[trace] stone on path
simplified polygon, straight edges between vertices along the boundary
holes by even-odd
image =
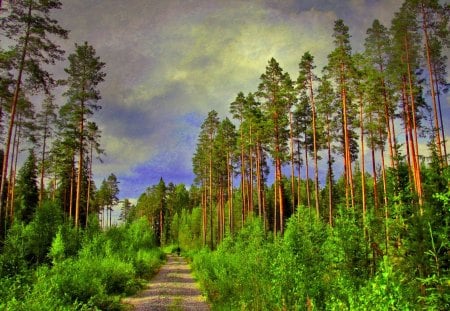
[[[182,257],[169,255],[166,263],[146,286],[144,290],[140,292],[135,296],[124,299],[123,302],[134,306],[134,310],[140,311],[145,310],[159,311],[160,310],[190,310],[209,311],[210,308],[200,291],[196,282],[193,277],[190,267]]]

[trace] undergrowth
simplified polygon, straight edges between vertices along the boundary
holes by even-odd
[[[50,228],[46,234],[53,237],[48,241],[37,241],[41,245],[36,246],[36,240],[28,238],[37,234],[34,230],[39,227],[36,221],[26,225],[17,223],[11,229],[5,242],[4,251],[0,256],[0,310],[121,310],[120,298],[137,292],[142,287],[145,278],[149,278],[160,265],[165,256],[157,246],[153,232],[145,219],[140,219],[130,224],[102,231],[96,223],[83,230],[77,230],[61,221],[58,225]],[[37,254],[46,254],[38,259]],[[53,209],[51,205],[44,208]],[[15,252],[7,252],[14,249]]]

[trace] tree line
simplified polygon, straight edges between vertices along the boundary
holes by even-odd
[[[0,229],[3,238],[14,220],[29,221],[35,210],[47,200],[59,203],[67,218],[77,227],[86,225],[91,214],[102,213],[105,225],[111,218],[111,206],[118,202],[118,181],[114,174],[109,175],[98,190],[93,180],[92,171],[94,159],[98,158],[104,153],[100,144],[101,131],[92,116],[101,108],[99,101],[101,97],[99,86],[105,79],[105,63],[101,61],[93,46],[86,42],[74,44],[74,49],[67,58],[67,65],[64,79],[56,78],[52,71],[57,64],[64,60],[65,51],[58,45],[61,40],[68,40],[69,31],[60,26],[57,20],[52,18],[52,13],[62,8],[61,1],[20,0],[0,2],[0,22],[1,26],[0,39],[3,44],[0,50],[0,126],[3,143],[1,147],[0,210]],[[29,155],[22,168],[18,170],[18,160],[26,149]],[[65,90],[62,95],[63,104],[58,107],[55,93],[61,89]]]
[[[434,193],[447,190],[448,184],[443,172],[449,164],[442,115],[442,103],[448,90],[445,49],[449,48],[449,5],[442,5],[437,1],[407,0],[395,14],[389,28],[375,20],[367,31],[363,51],[356,53],[352,51],[348,26],[340,19],[335,21],[332,35],[334,48],[328,55],[328,61],[318,77],[314,57],[309,51],[300,58],[298,75],[295,80],[283,70],[276,59],[270,58],[256,91],[246,94],[239,92],[229,108],[232,121],[228,116],[221,120],[216,111],[210,111],[202,124],[193,160],[193,168],[201,195],[203,245],[220,242],[227,233],[232,233],[254,215],[261,217],[266,229],[282,235],[286,220],[300,204],[312,208],[317,215],[333,227],[337,210],[342,207],[360,210],[366,236],[370,216],[373,212],[385,222],[384,250],[387,254],[392,237],[388,224],[394,216],[395,209],[400,205],[414,206],[422,216]],[[270,168],[274,177],[272,186],[268,181]],[[427,153],[419,146],[426,143]],[[343,173],[336,177],[340,167]],[[283,174],[284,170],[290,170],[290,174]]]

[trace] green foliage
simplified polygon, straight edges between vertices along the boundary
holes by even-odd
[[[195,208],[189,211],[185,209],[181,211],[180,215],[176,214],[173,218],[171,225],[171,235],[173,240],[179,245],[182,250],[188,250],[193,251],[200,250],[202,246],[202,240],[201,242],[202,233],[201,222],[202,212],[201,208]]]
[[[351,306],[351,310],[407,310],[414,309],[407,294],[407,287],[405,287],[402,281],[402,277],[400,273],[395,271],[394,266],[389,261],[388,257],[385,256],[379,270],[373,279],[372,279],[360,289],[359,293],[355,293]]]
[[[286,229],[284,238],[280,243],[280,247],[272,268],[274,270],[275,277],[273,281],[277,296],[277,300],[281,303],[280,307],[285,307],[297,309],[305,305],[312,298],[316,298],[319,302],[324,300],[324,290],[327,288],[323,286],[321,273],[326,266],[321,248],[326,239],[326,230],[323,224],[317,219],[315,211],[310,208],[305,208],[299,207],[297,212],[289,221]]]
[[[264,232],[262,223],[258,218],[248,222],[240,232],[233,238],[229,236],[224,239],[215,252],[211,252],[205,249],[200,252],[194,257],[193,266],[209,298],[215,303],[227,309],[273,310],[274,305],[273,296],[269,294],[272,280],[271,259],[270,255],[273,244],[268,241]]]
[[[35,250],[33,245],[36,241],[28,238],[33,235],[32,228],[33,222],[38,222],[41,216],[37,214],[29,225],[17,224],[10,230],[5,250],[9,253],[4,252],[0,257],[1,287],[11,289],[0,294],[0,309],[19,310],[120,310],[120,296],[135,293],[141,286],[140,278],[151,276],[163,260],[164,256],[160,250],[155,247],[156,243],[154,235],[146,219],[142,218],[126,226],[114,227],[105,232],[97,230],[95,225],[90,229],[83,231],[68,224],[63,224],[55,227],[51,238],[46,249],[46,258],[52,260],[53,266],[41,265],[34,270],[30,269],[28,260]]]
[[[63,240],[61,232],[61,227],[53,240],[52,244],[50,249],[49,256],[52,260],[53,265],[57,264],[63,260],[65,256],[65,249]]]
[[[49,258],[47,257],[53,238],[58,230],[58,228],[62,223],[62,216],[58,207],[54,204],[47,202],[43,206],[36,210],[34,217],[29,224],[25,224],[18,221],[15,222],[9,231],[3,248],[3,252],[0,255],[0,276],[12,276],[36,264],[48,262]]]
[[[194,256],[193,267],[207,295],[215,308],[220,309],[265,310],[302,310],[306,309],[329,310],[396,310],[415,309],[425,307],[432,310],[448,309],[448,272],[442,267],[426,279],[416,280],[406,273],[404,261],[397,257],[379,257],[371,258],[372,252],[364,237],[362,226],[357,220],[357,213],[351,209],[343,209],[339,211],[332,229],[316,216],[315,211],[308,208],[299,207],[296,213],[289,220],[283,237],[274,241],[267,238],[259,219],[250,221],[233,237],[227,237],[218,247],[216,251],[202,250]],[[437,258],[438,246],[433,243],[434,247],[425,254],[435,263],[441,263],[441,257]],[[426,286],[427,293],[418,300],[420,284]]]
[[[22,167],[19,172],[17,182],[17,189],[18,207],[16,213],[16,218],[26,223],[30,222],[33,216],[35,210],[38,204],[39,192],[37,184],[37,171],[36,158],[33,151],[30,149],[29,155],[27,159]]]

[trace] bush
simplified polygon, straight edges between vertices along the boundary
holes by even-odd
[[[9,251],[4,253],[0,256],[0,287],[10,289],[6,291],[0,291],[0,310],[120,310],[120,296],[135,293],[141,286],[140,277],[151,276],[161,263],[164,255],[160,250],[154,247],[155,243],[153,233],[145,220],[140,220],[127,226],[112,228],[105,232],[99,231],[93,228],[88,231],[78,230],[67,224],[47,230],[49,232],[54,230],[53,242],[49,241],[45,257],[49,265],[41,265],[33,270],[29,269],[28,254],[35,254],[33,247],[30,247],[32,233],[34,229],[31,225],[35,220],[28,225],[16,223],[11,230],[4,248]],[[53,266],[50,265],[49,259],[52,259]]]
[[[248,222],[235,238],[229,237],[225,238],[216,251],[212,252],[205,249],[194,256],[193,267],[208,297],[214,304],[227,309],[273,310],[274,303],[271,293],[272,276],[271,265],[271,254],[273,250],[273,244],[266,239],[261,221],[257,219]]]

